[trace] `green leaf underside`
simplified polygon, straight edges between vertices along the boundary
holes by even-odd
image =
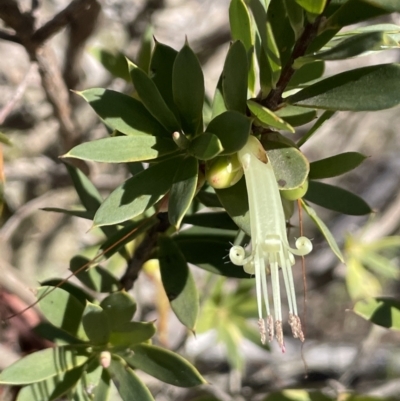
[[[341,188],[326,184],[310,180],[308,190],[305,196],[305,199],[320,206],[345,214],[352,215],[363,215],[371,213],[371,209],[365,201],[356,195]]]
[[[153,40],[153,27],[148,24],[141,36],[140,48],[137,55],[137,64],[139,68],[140,68],[147,74],[149,73],[150,63],[153,46],[154,41]]]
[[[323,75],[325,68],[325,63],[322,61],[316,61],[307,64],[296,70],[288,84],[287,88],[296,88],[300,85],[315,80],[319,78]]]
[[[314,59],[323,60],[339,60],[354,57],[365,52],[373,50],[381,50],[383,46],[398,44],[383,32],[364,32],[345,39],[330,49],[317,53],[312,56],[306,56]]]
[[[186,134],[197,134],[203,130],[202,114],[205,92],[204,83],[204,79],[200,64],[196,56],[187,43],[184,47],[180,50],[175,59],[172,75],[172,91],[174,100],[180,114],[183,129]]]
[[[97,211],[94,221],[94,226],[99,226],[117,224],[126,221],[139,215],[152,206],[170,189],[175,173],[181,164],[182,158],[178,157],[152,165],[142,172],[130,178],[110,194]]]
[[[180,131],[180,126],[173,113],[167,105],[153,80],[142,70],[129,61],[128,64],[132,81],[136,90],[138,95],[148,111],[161,123],[168,132]]]
[[[44,298],[40,300],[38,304],[41,311],[50,323],[74,336],[85,339],[85,335],[81,326],[81,320],[84,310],[84,305],[75,297],[63,289],[49,286],[44,286],[39,288],[38,293],[38,298],[44,296]]]
[[[246,185],[244,176],[239,181],[239,182],[232,186],[228,188],[224,189],[216,189],[215,191],[221,203],[227,212],[240,229],[241,228],[244,231],[249,235],[251,235],[250,217],[249,212],[249,208]]]
[[[73,148],[66,154],[62,157],[70,157],[85,160],[108,163],[121,163],[150,160],[162,156],[169,154],[177,150],[177,147],[171,139],[149,136],[122,136],[105,138],[81,144]]]
[[[112,129],[120,132],[126,135],[144,135],[146,134],[158,136],[165,136],[170,137],[171,133],[165,130],[163,126],[150,114],[141,102],[127,95],[114,91],[101,88],[94,88],[79,93],[90,105],[103,121],[107,125]]]
[[[222,82],[222,74],[221,74],[215,90],[212,105],[212,119],[226,111],[227,111],[227,107],[226,107],[223,95]]]
[[[201,160],[209,160],[221,153],[224,149],[217,135],[209,132],[206,132],[194,138],[191,142],[188,150],[192,155]]]
[[[113,53],[101,48],[92,48],[89,53],[94,56],[103,66],[106,69],[115,77],[121,78],[130,83],[130,77],[127,64],[126,58],[124,54],[120,52]]]
[[[229,13],[229,19],[232,37],[234,40],[238,40],[242,41],[244,45],[247,50],[251,48],[252,44],[251,19],[246,6],[243,0],[233,0],[230,2]]]
[[[367,157],[357,152],[347,152],[345,153],[336,155],[325,159],[319,160],[315,162],[310,163],[310,168],[309,179],[320,179],[338,176],[354,169],[363,162]]]
[[[228,52],[223,69],[222,82],[223,94],[226,106],[228,110],[233,110],[245,114],[246,108],[248,72],[247,57],[246,49],[241,41],[236,41],[231,46]]]
[[[197,288],[184,256],[175,242],[170,237],[164,236],[160,236],[158,241],[159,249],[159,257],[161,277],[164,288],[171,305],[173,311],[181,323],[190,329],[194,330],[198,312],[198,305],[199,301],[198,297]]]
[[[177,354],[168,350],[152,345],[143,344],[132,347],[130,350],[118,354],[130,365],[135,368],[139,369],[161,381],[180,387],[192,387],[206,383],[194,366],[193,366],[186,360]]]
[[[77,368],[51,378],[47,380],[23,387],[18,394],[17,401],[50,401],[58,399],[76,384],[82,374],[82,368]]]
[[[247,100],[247,105],[252,113],[257,119],[260,124],[267,127],[273,127],[282,130],[288,131],[294,133],[295,131],[293,127],[275,114],[275,113],[259,104],[251,100]]]
[[[108,321],[107,315],[100,306],[96,305],[92,303],[88,302],[85,308],[82,320],[83,326],[88,337],[91,343],[96,344],[104,344],[108,341],[110,334],[110,329]]]
[[[276,115],[289,124],[294,127],[303,125],[315,119],[317,114],[315,110],[309,108],[288,105],[274,112]]]
[[[107,270],[99,266],[91,266],[90,265],[90,260],[82,256],[76,256],[71,259],[70,264],[70,268],[71,272],[75,272],[85,265],[87,265],[91,267],[89,267],[75,275],[82,283],[92,290],[97,292],[106,293],[116,291],[119,287],[119,283],[118,279]]]
[[[215,134],[219,139],[224,149],[221,155],[231,154],[240,150],[246,143],[250,134],[251,124],[251,120],[242,114],[235,111],[227,111],[220,114],[211,121],[208,126],[206,131]]]
[[[168,216],[170,224],[178,229],[185,214],[190,206],[195,194],[198,178],[198,161],[193,157],[187,157],[182,163],[181,167],[176,171],[171,189],[169,193],[168,210]]]
[[[335,239],[330,231],[323,221],[320,219],[314,209],[308,205],[302,200],[301,203],[303,208],[311,219],[312,219],[319,229],[327,241],[331,249],[341,262],[344,263],[344,259],[343,255],[338,246]]]
[[[309,170],[309,162],[301,152],[296,147],[285,147],[285,145],[278,142],[266,141],[262,141],[263,144],[267,150],[267,155],[272,165],[279,188],[286,190],[297,188],[303,184],[307,178]]]
[[[86,301],[93,301],[93,296],[88,293],[81,288],[72,283],[68,281],[64,283],[60,284],[63,279],[58,278],[50,279],[40,283],[43,287],[47,286],[60,288],[70,294],[74,297],[84,306],[86,305]]]
[[[93,401],[107,401],[109,400],[110,392],[110,385],[111,379],[109,374],[107,370],[103,368],[101,375],[100,380],[99,380],[93,384],[97,384],[94,391],[94,396]]]
[[[115,331],[111,332],[110,339],[110,343],[118,347],[129,347],[133,345],[147,341],[153,337],[156,331],[155,325],[151,322],[129,322],[124,324],[117,327]]]
[[[111,365],[108,369],[111,375],[112,380],[117,388],[120,395],[123,401],[130,401],[134,400],[147,401],[155,401],[151,394],[149,390],[137,376],[132,369],[126,366],[124,362],[119,359],[114,359],[114,357],[111,361]]]
[[[0,384],[19,385],[29,384],[43,381],[50,378],[71,370],[82,365],[87,361],[88,357],[83,350],[75,349],[68,346],[62,347],[50,348],[35,352],[19,360],[4,370],[0,375]]]
[[[302,106],[333,110],[362,111],[369,111],[387,109],[395,106],[400,103],[400,64],[382,64],[365,67],[341,73],[318,82],[287,98],[286,102]]]
[[[123,291],[119,291],[111,294],[104,298],[100,304],[107,316],[111,330],[115,331],[116,330],[123,325],[131,321],[136,311],[136,302],[130,295]]]
[[[357,302],[354,307],[353,311],[368,321],[369,320],[373,323],[384,327],[396,330],[400,330],[400,301],[390,298],[377,297],[379,298],[369,298]]]
[[[234,236],[218,237],[212,237],[205,235],[192,235],[188,236],[183,233],[173,237],[176,243],[188,262],[213,273],[229,277],[240,278],[251,278],[251,276],[245,272],[241,266],[232,265],[228,258],[229,250],[231,246],[230,243],[234,240]]]

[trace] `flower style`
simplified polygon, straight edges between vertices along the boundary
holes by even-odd
[[[262,343],[265,343],[267,334],[270,342],[275,336],[283,352],[285,351],[282,328],[282,315],[280,299],[280,289],[278,268],[281,267],[289,305],[289,322],[294,337],[304,341],[304,336],[297,310],[297,306],[291,265],[295,264],[294,255],[305,255],[312,251],[312,243],[307,237],[301,237],[296,240],[296,249],[290,248],[287,237],[286,223],[278,186],[273,169],[261,144],[254,136],[250,136],[249,140],[242,150],[237,153],[244,171],[248,195],[251,227],[252,249],[251,254],[247,255],[243,247],[234,245],[230,250],[229,256],[233,264],[243,266],[246,272],[255,275],[260,334]],[[273,316],[270,311],[266,275],[271,272],[271,282],[274,311]],[[267,331],[263,317],[263,298],[266,312]]]

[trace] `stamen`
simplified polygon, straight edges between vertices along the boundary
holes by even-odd
[[[305,340],[301,325],[301,321],[298,315],[289,314],[289,325],[291,326],[292,332],[294,338],[299,338],[302,343]]]
[[[282,323],[282,321],[278,320],[275,323],[276,338],[281,348],[283,354],[285,351],[285,346],[283,338]]]
[[[267,318],[267,327],[269,340],[267,341],[271,342],[273,340],[274,336],[274,321],[272,315],[268,315]]]
[[[266,340],[266,332],[265,323],[264,319],[260,318],[258,321],[259,330],[261,338],[261,343],[264,344],[265,344]]]

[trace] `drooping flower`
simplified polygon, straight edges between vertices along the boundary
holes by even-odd
[[[299,237],[296,241],[296,250],[290,247],[287,236],[286,223],[278,186],[273,169],[261,144],[253,135],[249,139],[243,149],[238,152],[238,156],[244,171],[248,195],[251,230],[251,253],[247,255],[244,248],[240,246],[233,246],[230,250],[229,256],[233,264],[242,266],[247,273],[255,275],[260,334],[262,343],[265,343],[267,335],[270,342],[275,336],[283,352],[285,351],[282,328],[282,315],[280,295],[279,268],[281,268],[288,300],[289,314],[289,322],[294,337],[304,341],[304,336],[298,314],[292,270],[292,266],[295,262],[294,255],[305,255],[312,251],[312,243],[307,237]],[[273,303],[273,314],[270,310],[268,294],[267,273],[271,273],[271,283]],[[267,325],[267,330],[265,326],[263,308],[265,308]]]

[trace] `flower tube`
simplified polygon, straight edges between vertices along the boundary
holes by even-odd
[[[281,268],[289,305],[289,322],[294,337],[304,341],[304,336],[298,314],[292,271],[292,266],[295,262],[293,255],[305,255],[312,251],[311,241],[305,237],[301,237],[296,240],[296,249],[291,248],[287,238],[286,223],[278,186],[273,169],[261,144],[254,136],[250,136],[249,140],[242,150],[237,153],[244,171],[248,196],[251,228],[252,250],[248,256],[242,246],[233,246],[230,250],[229,256],[233,264],[242,266],[247,273],[255,275],[260,334],[262,343],[266,342],[267,334],[270,342],[275,336],[283,352],[285,351],[282,328],[282,315],[280,295],[279,268]],[[273,305],[273,314],[270,310],[266,275],[271,273],[271,282]],[[266,312],[267,328],[265,326],[263,308]]]

